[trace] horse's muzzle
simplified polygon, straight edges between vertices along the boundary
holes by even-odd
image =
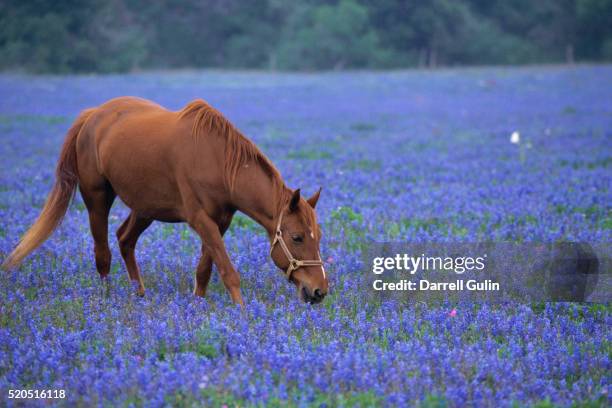
[[[303,287],[301,291],[301,294],[304,301],[311,304],[316,304],[321,302],[325,296],[326,294],[319,289],[315,289],[312,293],[307,288]]]

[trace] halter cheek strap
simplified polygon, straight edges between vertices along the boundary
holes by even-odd
[[[270,252],[270,257],[277,243],[279,244],[282,250],[287,258],[289,262],[289,266],[285,272],[285,276],[290,279],[293,272],[301,267],[310,266],[323,266],[322,260],[299,260],[294,257],[291,253],[282,236],[281,224],[283,215],[281,211],[275,233],[274,238],[271,245]]]

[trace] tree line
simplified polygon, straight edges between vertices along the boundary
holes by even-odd
[[[612,0],[300,0],[3,0],[0,4],[0,69],[58,73],[71,72],[119,72],[153,68],[215,67],[219,68],[289,70],[375,69],[468,65],[556,63],[580,61],[612,61]]]

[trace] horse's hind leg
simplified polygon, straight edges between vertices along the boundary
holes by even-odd
[[[122,257],[123,257],[131,282],[137,286],[137,294],[144,297],[144,286],[138,265],[135,258],[135,247],[139,237],[152,223],[152,219],[138,217],[133,211],[130,214],[117,231],[117,236]]]
[[[211,276],[212,270],[212,256],[208,252],[204,244],[202,244],[202,255],[199,262],[196,270],[194,294],[197,296],[203,297],[205,296],[207,287]]]
[[[94,189],[86,189],[81,186],[81,193],[89,213],[89,217],[90,227],[94,242],[94,248],[96,267],[100,277],[104,280],[108,275],[110,271],[111,255],[108,244],[108,215],[116,195],[110,186],[106,182],[105,186]]]

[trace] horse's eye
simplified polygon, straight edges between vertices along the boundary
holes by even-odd
[[[300,235],[292,235],[292,241],[295,243],[302,243],[303,241],[303,237]]]

